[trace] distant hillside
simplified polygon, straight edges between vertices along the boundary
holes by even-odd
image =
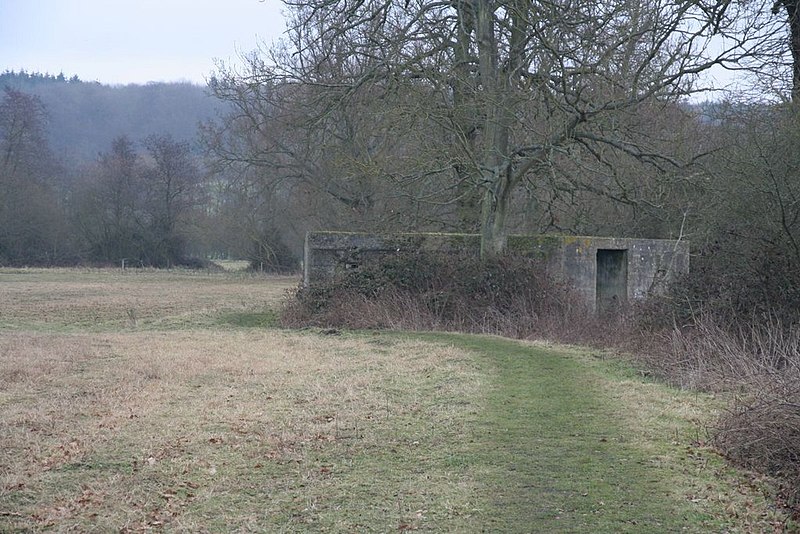
[[[205,87],[186,83],[155,83],[143,85],[108,86],[95,82],[85,82],[74,76],[68,78],[62,74],[56,75],[8,71],[0,75],[0,88],[7,86],[28,93],[38,95],[47,108],[50,120],[48,134],[51,148],[56,156],[64,162],[79,163],[96,159],[98,153],[108,151],[113,138],[124,134],[136,142],[151,134],[171,134],[175,139],[190,141],[196,140],[198,122],[212,118],[225,108],[224,104],[207,94]]]

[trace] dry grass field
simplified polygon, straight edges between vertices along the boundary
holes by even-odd
[[[219,320],[226,314],[246,313],[273,308],[284,298],[286,292],[297,285],[298,279],[294,277],[260,276],[243,273],[216,273],[184,271],[165,272],[154,270],[76,269],[2,269],[0,273],[0,289],[2,296],[0,307],[0,330],[74,331],[103,331],[182,328],[208,326]]]
[[[0,270],[0,531],[121,532],[163,531],[222,532],[558,531],[637,532],[655,525],[663,531],[756,531],[779,524],[758,484],[744,484],[701,445],[688,446],[713,401],[636,380],[636,375],[582,352],[538,348],[495,338],[279,330],[273,327],[275,309],[297,279],[222,273],[59,269],[53,270]]]
[[[454,396],[472,396],[480,378],[460,351],[420,342],[339,336],[297,335],[274,330],[239,328],[227,320],[275,306],[297,279],[207,274],[88,270],[4,271],[0,276],[0,530],[137,531],[159,528],[189,531],[264,530],[266,524],[298,531],[315,522],[337,531],[377,524],[415,525],[428,514],[468,514],[463,497],[432,504],[428,496],[447,485],[447,497],[471,491],[468,481],[420,462],[411,472],[394,467],[424,439],[447,443],[475,406],[446,402]],[[367,499],[378,506],[364,509],[361,503]],[[135,309],[135,322],[127,312]]]

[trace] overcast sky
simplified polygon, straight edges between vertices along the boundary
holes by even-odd
[[[0,0],[0,71],[25,69],[30,72],[63,73],[68,76],[77,75],[83,80],[111,84],[144,83],[151,81],[177,81],[186,80],[202,84],[214,67],[213,59],[235,60],[239,52],[249,52],[264,42],[270,42],[280,37],[285,28],[280,0]]]

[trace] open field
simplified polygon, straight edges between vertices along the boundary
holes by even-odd
[[[155,531],[380,532],[422,530],[444,532],[675,532],[760,532],[778,529],[783,519],[767,505],[768,484],[732,471],[703,444],[703,426],[718,405],[713,398],[676,391],[643,379],[631,366],[590,351],[513,342],[499,338],[437,334],[289,332],[271,327],[274,310],[296,279],[251,276],[238,273],[130,272],[95,270],[0,270],[0,531]]]
[[[205,327],[228,320],[235,322],[237,314],[262,313],[276,308],[289,290],[297,286],[300,278],[287,276],[267,276],[244,273],[211,273],[204,271],[177,271],[97,269],[0,269],[0,330],[70,331],[104,331],[189,328]]]

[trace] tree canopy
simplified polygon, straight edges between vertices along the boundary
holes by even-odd
[[[589,1],[492,0],[404,1],[286,0],[291,18],[288,42],[272,50],[271,57],[249,56],[245,72],[223,69],[211,83],[212,91],[239,107],[238,126],[263,135],[233,157],[251,164],[294,168],[293,183],[310,183],[355,210],[383,207],[378,198],[391,196],[430,206],[450,206],[463,225],[477,224],[486,256],[504,252],[515,191],[550,186],[557,175],[584,173],[584,186],[612,194],[614,175],[624,166],[646,165],[654,172],[679,172],[699,154],[679,154],[659,142],[671,134],[649,130],[642,117],[671,113],[679,99],[707,90],[700,75],[711,69],[733,67],[755,58],[774,28],[768,17],[771,5],[733,2]],[[276,126],[285,138],[276,141],[269,129]]]

